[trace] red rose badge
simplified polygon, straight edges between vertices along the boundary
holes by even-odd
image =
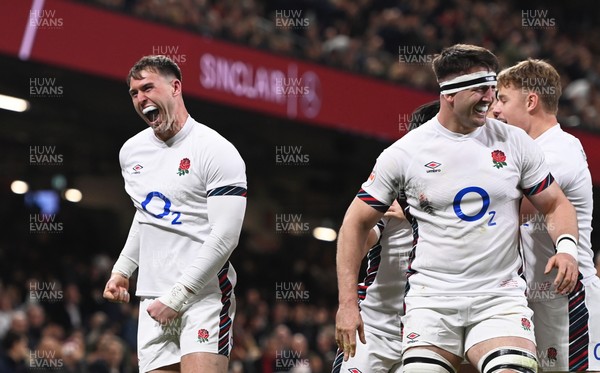
[[[548,359],[552,361],[556,361],[557,359],[557,352],[556,348],[552,347],[549,347],[547,351],[547,355]]]
[[[493,162],[493,166],[499,169],[507,165],[506,161],[506,157],[503,151],[499,150],[495,150],[491,153]]]
[[[209,332],[205,329],[199,329],[198,332],[198,342],[203,343],[207,341],[209,337]]]
[[[191,165],[191,163],[189,159],[187,158],[181,159],[178,171],[178,175],[181,176],[189,173],[189,169]]]
[[[521,321],[523,329],[528,331],[531,330],[531,322],[526,318],[522,318]]]

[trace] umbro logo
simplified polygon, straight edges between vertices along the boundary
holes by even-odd
[[[412,332],[405,337],[410,340],[406,342],[408,343],[407,344],[413,343],[418,341],[418,339],[420,336],[420,335],[414,332]]]
[[[425,172],[429,173],[438,172],[442,172],[440,171],[442,170],[437,168],[441,166],[441,163],[433,161],[430,162],[424,165],[424,166],[429,169]]]
[[[136,164],[132,169],[134,174],[140,174],[141,169],[143,169],[143,166],[139,164]]]

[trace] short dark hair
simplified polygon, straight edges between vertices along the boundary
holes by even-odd
[[[141,72],[145,70],[151,71],[167,77],[174,77],[181,81],[182,77],[181,71],[178,65],[173,60],[166,56],[162,55],[147,55],[138,60],[130,70],[127,77],[126,81],[129,87],[131,78],[137,79],[141,79]]]
[[[439,112],[440,108],[440,104],[439,100],[435,100],[424,104],[416,108],[412,113],[410,118],[408,131],[412,131],[431,119]]]
[[[474,68],[481,67],[485,68],[489,71],[496,72],[499,68],[499,63],[497,57],[491,52],[485,48],[468,44],[457,44],[443,49],[440,54],[436,55],[432,62],[432,67],[438,81],[439,82],[452,75],[460,75]]]
[[[25,338],[26,338],[24,334],[13,332],[15,331],[8,331],[5,335],[2,341],[2,347],[4,351],[8,351],[13,348],[14,345]]]

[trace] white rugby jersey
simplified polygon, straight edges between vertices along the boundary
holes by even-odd
[[[361,314],[365,327],[393,337],[400,337],[401,318],[404,314],[403,307],[408,261],[413,243],[413,238],[411,224],[405,219],[383,218],[378,225],[381,235],[376,245],[371,248],[367,254],[368,264],[366,277],[358,286]]]
[[[379,157],[372,174],[363,185],[358,197],[382,211],[386,210],[400,190],[405,190],[411,214],[416,218],[418,239],[409,268],[407,296],[447,295],[451,296],[500,295],[524,295],[526,282],[521,276],[522,262],[518,248],[519,218],[519,201],[523,194],[534,194],[546,188],[552,181],[541,150],[524,131],[493,119],[487,119],[485,125],[466,135],[451,132],[441,125],[436,117],[410,132],[385,150]]]
[[[165,142],[157,138],[151,128],[145,129],[127,141],[120,150],[120,162],[126,190],[130,196],[137,211],[136,217],[140,224],[140,241],[139,270],[136,296],[162,296],[177,282],[186,266],[193,262],[210,232],[207,210],[207,197],[215,195],[246,195],[245,164],[233,145],[215,131],[188,116],[184,126],[175,136]],[[230,283],[235,287],[236,275],[230,263],[226,262],[219,275],[209,281],[200,293],[219,292],[219,283]]]
[[[546,161],[554,178],[576,210],[579,230],[578,259],[582,282],[586,284],[595,277],[596,271],[593,261],[593,252],[591,248],[592,215],[593,205],[593,189],[591,176],[588,166],[585,153],[579,140],[561,129],[559,124],[546,131],[535,140],[545,154]],[[556,270],[551,271],[549,275],[543,273],[549,258],[556,254],[554,243],[547,232],[543,216],[538,214],[521,226],[521,242],[525,259],[525,273],[528,284],[528,296],[531,301],[539,301],[550,300],[549,291],[556,275]]]

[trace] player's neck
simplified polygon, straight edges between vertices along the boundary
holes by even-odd
[[[533,139],[537,139],[539,137],[548,130],[553,127],[558,123],[555,115],[546,113],[540,113],[540,114],[532,117],[532,124],[528,132],[529,136]]]
[[[185,107],[183,109],[178,111],[175,120],[170,129],[160,132],[155,131],[154,133],[157,138],[164,142],[165,142],[172,138],[179,133],[184,126],[189,116],[189,115]]]

